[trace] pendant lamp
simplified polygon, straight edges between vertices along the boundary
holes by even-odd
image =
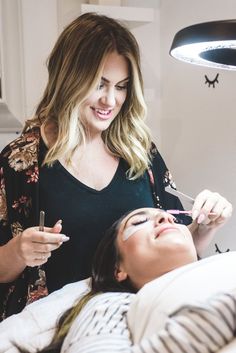
[[[188,27],[184,28],[177,32],[173,40],[170,50],[170,55],[175,58],[183,61],[198,65],[215,68],[219,68],[231,70],[236,70],[236,19],[226,20],[206,22],[192,25]]]

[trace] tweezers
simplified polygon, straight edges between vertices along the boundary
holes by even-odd
[[[182,200],[189,203],[191,205],[193,205],[195,200],[191,197],[183,193],[172,188],[168,186],[166,188],[165,186],[165,191],[176,196]],[[175,214],[187,214],[191,215],[192,213],[192,211],[178,210],[167,210],[168,213]],[[217,214],[215,212],[211,212],[207,215],[211,215],[213,216]]]
[[[186,201],[191,205],[193,205],[195,200],[191,197],[181,192],[176,190],[169,186],[167,186],[166,188],[165,186],[165,191],[175,196],[176,196],[182,200]]]
[[[44,211],[40,211],[39,222],[39,231],[44,231],[45,214],[45,213]]]

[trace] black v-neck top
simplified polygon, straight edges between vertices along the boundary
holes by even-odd
[[[96,248],[106,230],[115,221],[128,211],[143,207],[155,207],[153,200],[148,172],[134,181],[127,178],[126,173],[128,166],[124,160],[120,159],[116,172],[109,185],[100,191],[94,190],[81,182],[67,171],[58,161],[51,167],[43,166],[40,170],[39,194],[40,196],[40,209],[45,210],[45,225],[51,227],[60,219],[62,220],[62,233],[70,237],[69,241],[65,243],[58,249],[54,251],[45,266],[48,289],[50,293],[68,283],[80,280],[90,276],[92,259]],[[158,182],[156,186],[156,191],[164,208],[175,208],[176,197],[165,201],[163,197],[164,185],[164,176],[167,170],[161,157],[158,153],[153,161],[155,177]],[[41,142],[41,148],[42,154],[45,154],[46,147]]]

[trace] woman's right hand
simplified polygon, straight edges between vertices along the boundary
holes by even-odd
[[[18,237],[18,242],[17,240],[18,247],[17,252],[20,257],[23,261],[25,265],[32,267],[41,265],[47,262],[48,258],[51,256],[51,252],[59,248],[62,244],[70,239],[65,235],[60,233],[62,229],[61,221],[58,221],[52,228],[44,227],[44,231],[39,231],[39,227],[33,227],[25,229]]]

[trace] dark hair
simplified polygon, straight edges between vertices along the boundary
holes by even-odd
[[[112,224],[112,225],[107,231],[97,247],[92,264],[91,283],[91,290],[86,294],[71,308],[64,313],[59,320],[57,329],[51,344],[40,352],[43,353],[60,353],[60,350],[65,337],[69,330],[73,322],[83,308],[92,297],[99,293],[108,292],[129,292],[134,293],[138,291],[132,284],[129,279],[121,282],[117,281],[115,274],[116,268],[119,264],[122,258],[117,245],[117,237],[121,224],[124,219],[131,211],[129,211],[118,220]],[[23,351],[18,348],[22,353],[28,353]]]
[[[136,292],[137,290],[132,284],[129,279],[121,282],[118,282],[115,276],[115,272],[116,268],[119,264],[122,258],[118,248],[117,247],[117,237],[120,225],[123,220],[129,212],[128,212],[115,222],[113,224],[106,232],[105,235],[100,242],[96,250],[92,266],[91,289],[93,293],[104,292]]]

